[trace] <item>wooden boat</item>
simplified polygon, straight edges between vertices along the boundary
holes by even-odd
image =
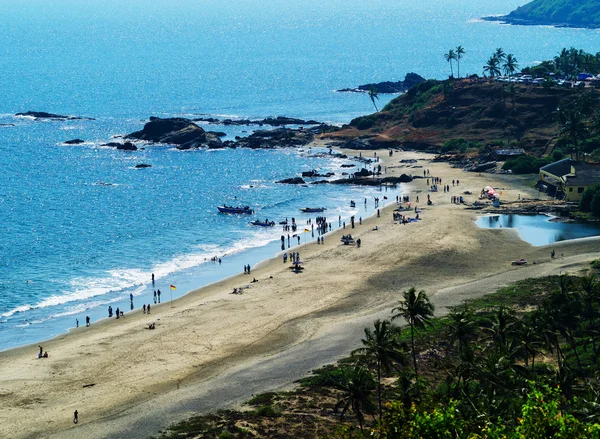
[[[304,213],[318,213],[323,212],[328,209],[321,207],[316,207],[314,208],[307,207],[303,208],[300,208],[300,211]]]
[[[250,222],[251,225],[263,227],[272,227],[276,224],[275,223],[274,221],[265,221],[255,220]]]
[[[224,205],[222,206],[217,206],[218,209],[220,213],[235,214],[252,214],[254,211],[248,206],[230,206]]]

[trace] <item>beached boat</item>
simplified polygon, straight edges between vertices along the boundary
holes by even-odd
[[[323,212],[328,209],[321,207],[311,208],[307,207],[305,208],[300,208],[300,211],[304,213],[316,213]]]
[[[274,221],[265,221],[255,220],[250,222],[251,225],[263,227],[272,227],[276,224],[275,223]]]
[[[224,205],[222,206],[217,206],[218,209],[220,213],[237,214],[252,214],[254,211],[248,206],[230,206]]]

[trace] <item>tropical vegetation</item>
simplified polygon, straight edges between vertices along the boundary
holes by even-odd
[[[586,27],[593,27],[600,26],[600,5],[598,0],[580,0],[576,1],[562,0],[535,0],[525,5],[517,8],[506,17],[511,20],[522,20],[534,23],[545,24],[565,24]]]
[[[452,438],[491,439],[600,438],[600,286],[595,273],[579,277],[566,275],[520,281],[493,294],[476,299],[455,308],[445,317],[431,317],[432,306],[426,293],[412,288],[401,294],[403,300],[389,316],[401,315],[408,327],[402,330],[390,320],[378,320],[364,332],[360,347],[338,364],[324,367],[301,381],[298,389],[289,393],[269,393],[254,397],[248,404],[257,408],[239,412],[223,412],[190,420],[173,426],[163,437],[242,438],[306,438],[321,437],[347,439],[375,437],[390,439]]]

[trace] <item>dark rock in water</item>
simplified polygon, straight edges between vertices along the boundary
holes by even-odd
[[[85,141],[81,139],[73,139],[71,140],[65,141],[64,144],[69,145],[76,145],[80,144],[85,143]]]
[[[340,179],[329,181],[321,181],[315,183],[345,184],[351,185],[372,186],[386,185],[412,182],[412,177],[403,173],[401,176],[397,177],[373,178],[361,178],[359,177]]]
[[[15,114],[15,116],[21,116],[32,117],[36,119],[36,120],[40,119],[61,120],[95,120],[91,118],[72,116],[68,116],[55,114],[45,112],[27,111],[29,112]]]
[[[342,164],[341,167],[344,168],[351,168],[357,166],[354,164]]]
[[[320,177],[330,177],[336,174],[332,173],[334,172],[329,172],[325,174],[319,174],[316,170],[312,170],[310,171],[303,171],[302,173],[302,177],[307,177],[311,178]]]
[[[214,118],[199,118],[193,119],[193,121],[224,125],[229,126],[241,126],[256,125],[260,126],[267,125],[273,126],[296,125],[321,125],[320,122],[313,120],[306,120],[282,116],[279,116],[275,118],[267,118],[260,120],[238,119],[224,119],[222,120]]]
[[[0,127],[4,127],[15,126],[15,124],[9,123],[2,123],[1,122]]]
[[[265,148],[288,147],[294,147],[303,146],[313,141],[314,135],[310,130],[300,129],[294,130],[286,128],[279,128],[272,130],[258,130],[249,136],[244,138],[237,139],[235,143],[235,147],[242,147],[254,149]]]
[[[277,182],[277,183],[288,184],[305,184],[305,181],[300,177],[293,177],[295,178],[290,178],[278,181]]]
[[[136,169],[149,168],[152,166],[150,164],[146,164],[142,163],[143,164],[137,164],[135,167]]]
[[[149,122],[145,124],[142,130],[130,134],[125,138],[131,138],[158,143],[176,145],[178,149],[187,149],[207,147],[210,148],[218,148],[223,147],[220,139],[215,133],[208,133],[203,129],[188,119],[182,118],[165,118],[151,117]]]
[[[365,168],[363,168],[359,171],[354,173],[353,175],[356,177],[367,177],[371,175],[373,173]]]
[[[407,73],[403,81],[392,82],[388,81],[377,83],[366,84],[354,89],[349,88],[338,90],[338,92],[367,92],[372,89],[376,89],[376,92],[384,94],[389,93],[403,93],[415,85],[419,84],[426,81],[426,79],[415,73]]]
[[[101,146],[115,147],[115,148],[123,144],[116,142],[107,142],[109,143],[101,144]]]
[[[212,134],[220,138],[220,137],[224,137],[228,135],[224,132],[215,132],[211,131],[207,133]]]
[[[124,150],[131,151],[135,151],[138,149],[135,144],[134,144],[130,142],[125,142],[124,144],[120,144],[116,146],[117,150]]]

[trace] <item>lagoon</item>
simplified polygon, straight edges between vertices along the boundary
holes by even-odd
[[[555,242],[595,236],[600,236],[600,224],[576,223],[568,223],[552,221],[552,217],[545,215],[530,215],[508,214],[482,216],[475,222],[479,227],[491,229],[504,228],[512,228],[517,229],[521,238],[534,246],[541,246],[551,244]]]

